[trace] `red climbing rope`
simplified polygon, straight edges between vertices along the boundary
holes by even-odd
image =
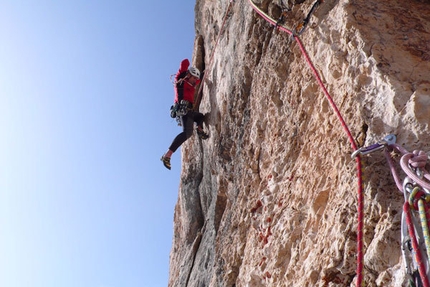
[[[414,225],[412,221],[412,217],[410,213],[410,206],[408,202],[405,202],[403,207],[406,218],[408,228],[411,239],[412,246],[415,251],[415,258],[418,265],[418,270],[422,280],[424,287],[430,287],[428,279],[426,275],[426,268],[420,251],[418,242],[415,234],[415,230]]]
[[[351,146],[354,151],[357,150],[357,146],[353,137],[341,114],[329,93],[326,89],[318,73],[298,36],[295,32],[278,23],[259,8],[252,0],[248,0],[250,4],[253,8],[260,16],[280,30],[285,32],[292,36],[297,43],[308,65],[312,71],[326,97],[344,129],[350,142]],[[356,160],[358,183],[358,210],[357,255],[357,282],[356,286],[362,286],[363,256],[363,232],[364,204],[362,176],[362,165],[360,156],[356,156]]]
[[[231,0],[224,16],[222,24],[216,40],[214,48],[213,48],[211,56],[208,65],[208,69],[212,64],[213,60],[216,49],[220,38],[224,29],[224,28],[228,14],[231,8],[234,1],[235,0]],[[206,78],[209,73],[205,72],[202,79],[197,95],[197,99],[196,99],[194,108],[195,110],[199,108],[203,87]],[[208,70],[206,67],[204,71]]]

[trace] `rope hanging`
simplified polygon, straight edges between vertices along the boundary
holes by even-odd
[[[348,138],[352,148],[355,152],[357,150],[357,146],[353,137],[341,114],[331,96],[328,92],[311,60],[308,55],[301,41],[296,32],[282,25],[277,21],[272,18],[260,9],[252,0],[248,0],[253,9],[264,19],[278,29],[285,32],[291,36],[297,43],[309,67],[312,71],[315,77],[331,106],[338,118]],[[356,164],[358,183],[358,217],[357,240],[357,286],[362,286],[363,254],[363,232],[364,204],[362,176],[362,169],[361,156],[356,156]],[[315,3],[311,10],[310,14],[316,6]],[[303,32],[304,27],[302,27],[300,32]]]

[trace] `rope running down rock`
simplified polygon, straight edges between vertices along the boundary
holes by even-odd
[[[252,0],[248,0],[253,9],[263,18],[278,29],[287,33],[296,41],[309,67],[312,71],[316,79],[324,93],[332,108],[333,109],[346,133],[351,145],[353,151],[357,151],[357,146],[353,137],[338,108],[337,107],[331,96],[328,92],[311,60],[308,55],[298,35],[292,30],[280,24],[260,9]],[[357,286],[362,286],[363,270],[363,229],[364,207],[363,185],[362,180],[362,164],[360,154],[356,158],[356,164],[358,183],[358,208],[357,247]]]

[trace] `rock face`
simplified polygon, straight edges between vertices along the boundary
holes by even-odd
[[[207,115],[206,125],[211,137],[203,142],[194,136],[182,146],[182,172],[177,204],[174,215],[174,235],[171,253],[169,286],[355,286],[357,278],[357,176],[355,160],[351,158],[352,149],[345,132],[294,39],[271,25],[255,13],[247,0],[225,1],[197,0],[195,8],[196,18],[196,46],[194,64],[206,71],[200,110]],[[325,87],[333,99],[359,147],[374,144],[388,134],[397,134],[397,142],[409,150],[430,151],[430,1],[360,0],[324,0],[312,15],[308,26],[300,38]],[[407,276],[402,258],[400,225],[404,198],[395,183],[382,150],[362,157],[364,180],[364,265],[363,276],[364,286],[406,286]],[[284,26],[294,27],[304,19],[314,2],[310,1],[258,1],[257,6],[277,20],[285,6],[291,9],[285,13]],[[398,167],[398,157],[394,156],[394,162]],[[230,9],[222,26],[229,5]]]

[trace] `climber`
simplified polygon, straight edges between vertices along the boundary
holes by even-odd
[[[193,110],[195,88],[200,82],[200,72],[197,68],[189,66],[190,64],[188,59],[184,59],[180,64],[179,70],[175,76],[175,105],[176,116],[179,117],[183,130],[183,131],[176,136],[165,154],[160,158],[166,168],[170,170],[171,166],[170,160],[172,155],[186,140],[192,136],[193,131],[194,121],[197,125],[197,133],[200,139],[208,139],[208,134],[203,131],[203,127],[204,115],[201,113]]]

